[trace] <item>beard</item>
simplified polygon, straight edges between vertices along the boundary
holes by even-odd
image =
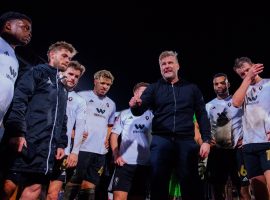
[[[8,43],[13,46],[23,46],[28,44],[29,42],[21,40],[12,34],[5,32],[4,31],[1,35],[2,38],[4,38],[4,40]]]
[[[228,90],[226,87],[225,89],[219,90],[215,90],[215,93],[219,96],[227,96],[228,92]]]
[[[62,72],[66,70],[67,69],[63,66],[61,64],[59,61],[60,60],[54,60],[53,62],[53,66],[57,68],[61,71],[62,71]]]

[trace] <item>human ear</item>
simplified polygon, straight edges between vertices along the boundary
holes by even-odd
[[[7,31],[11,31],[11,23],[12,22],[8,21],[4,24],[4,28],[3,29]]]

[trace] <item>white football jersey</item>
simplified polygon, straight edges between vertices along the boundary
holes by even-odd
[[[241,108],[237,108],[232,105],[232,96],[230,96],[224,99],[218,99],[216,98],[206,104],[206,108],[208,115],[209,121],[210,119],[212,137],[216,140],[216,146],[220,148],[234,148],[236,145],[239,139],[243,137],[242,120],[242,118],[243,112]]]
[[[244,112],[243,121],[243,125],[244,135],[243,144],[256,143],[260,143],[269,142],[267,135],[267,133],[270,133],[270,79],[263,79],[255,85],[250,85],[246,93],[245,100],[243,106]]]
[[[4,116],[12,100],[14,92],[14,85],[18,75],[19,64],[15,54],[14,50],[4,39],[0,37],[0,126],[1,126]]]
[[[68,118],[67,123],[67,127],[68,145],[65,149],[65,154],[68,155],[70,154],[71,140],[72,131],[75,124],[75,133],[74,142],[72,150],[72,153],[78,154],[79,152],[80,147],[82,143],[83,135],[83,133],[85,129],[85,118],[86,104],[85,100],[76,93],[76,92],[73,91],[68,93],[68,98],[66,112]]]
[[[116,105],[109,97],[105,96],[101,98],[96,95],[92,90],[88,91],[78,92],[78,93],[86,102],[86,124],[85,129],[87,133],[88,131],[88,136],[81,146],[80,151],[85,151],[104,155],[109,151],[105,147],[105,140],[107,135],[108,129],[108,125],[113,125],[115,118]]]
[[[127,164],[136,164],[145,165],[149,164],[150,152],[151,128],[153,116],[152,112],[148,110],[144,112],[144,114],[140,116],[135,116],[132,114],[130,108],[121,112],[119,116],[118,116],[112,129],[112,132],[119,135],[121,134],[122,139],[120,146],[119,153]]]

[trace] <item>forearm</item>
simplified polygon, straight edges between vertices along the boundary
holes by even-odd
[[[247,78],[245,78],[240,86],[236,91],[233,96],[232,100],[233,106],[237,107],[241,107],[244,101],[246,94],[248,88],[251,82],[251,79]]]
[[[110,139],[110,143],[112,151],[114,157],[115,159],[118,155],[118,135],[114,133],[112,133]]]
[[[83,135],[85,127],[85,125],[84,120],[76,120],[76,126],[75,130],[74,143],[72,151],[72,153],[77,154],[79,153],[80,147],[83,141]]]

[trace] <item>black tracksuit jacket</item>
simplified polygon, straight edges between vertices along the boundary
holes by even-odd
[[[15,171],[41,173],[47,173],[52,171],[57,148],[64,148],[67,146],[66,125],[67,118],[66,116],[67,92],[60,80],[57,77],[57,70],[47,64],[41,64],[32,68],[23,75],[18,82],[16,87],[12,104],[8,117],[5,123],[5,136],[6,138],[22,136],[26,138],[27,144],[26,152],[17,155],[11,164],[11,170]]]
[[[153,112],[154,116],[152,124],[152,135],[176,135],[184,138],[187,137],[194,138],[194,128],[193,115],[195,114],[198,122],[203,141],[210,142],[211,135],[210,128],[210,124],[208,119],[204,101],[201,92],[197,86],[184,80],[180,80],[173,84],[167,82],[163,79],[161,79],[156,82],[148,86],[141,96],[142,102],[142,106],[133,108],[131,109],[134,115],[139,115],[143,113],[146,109],[150,108]]]

